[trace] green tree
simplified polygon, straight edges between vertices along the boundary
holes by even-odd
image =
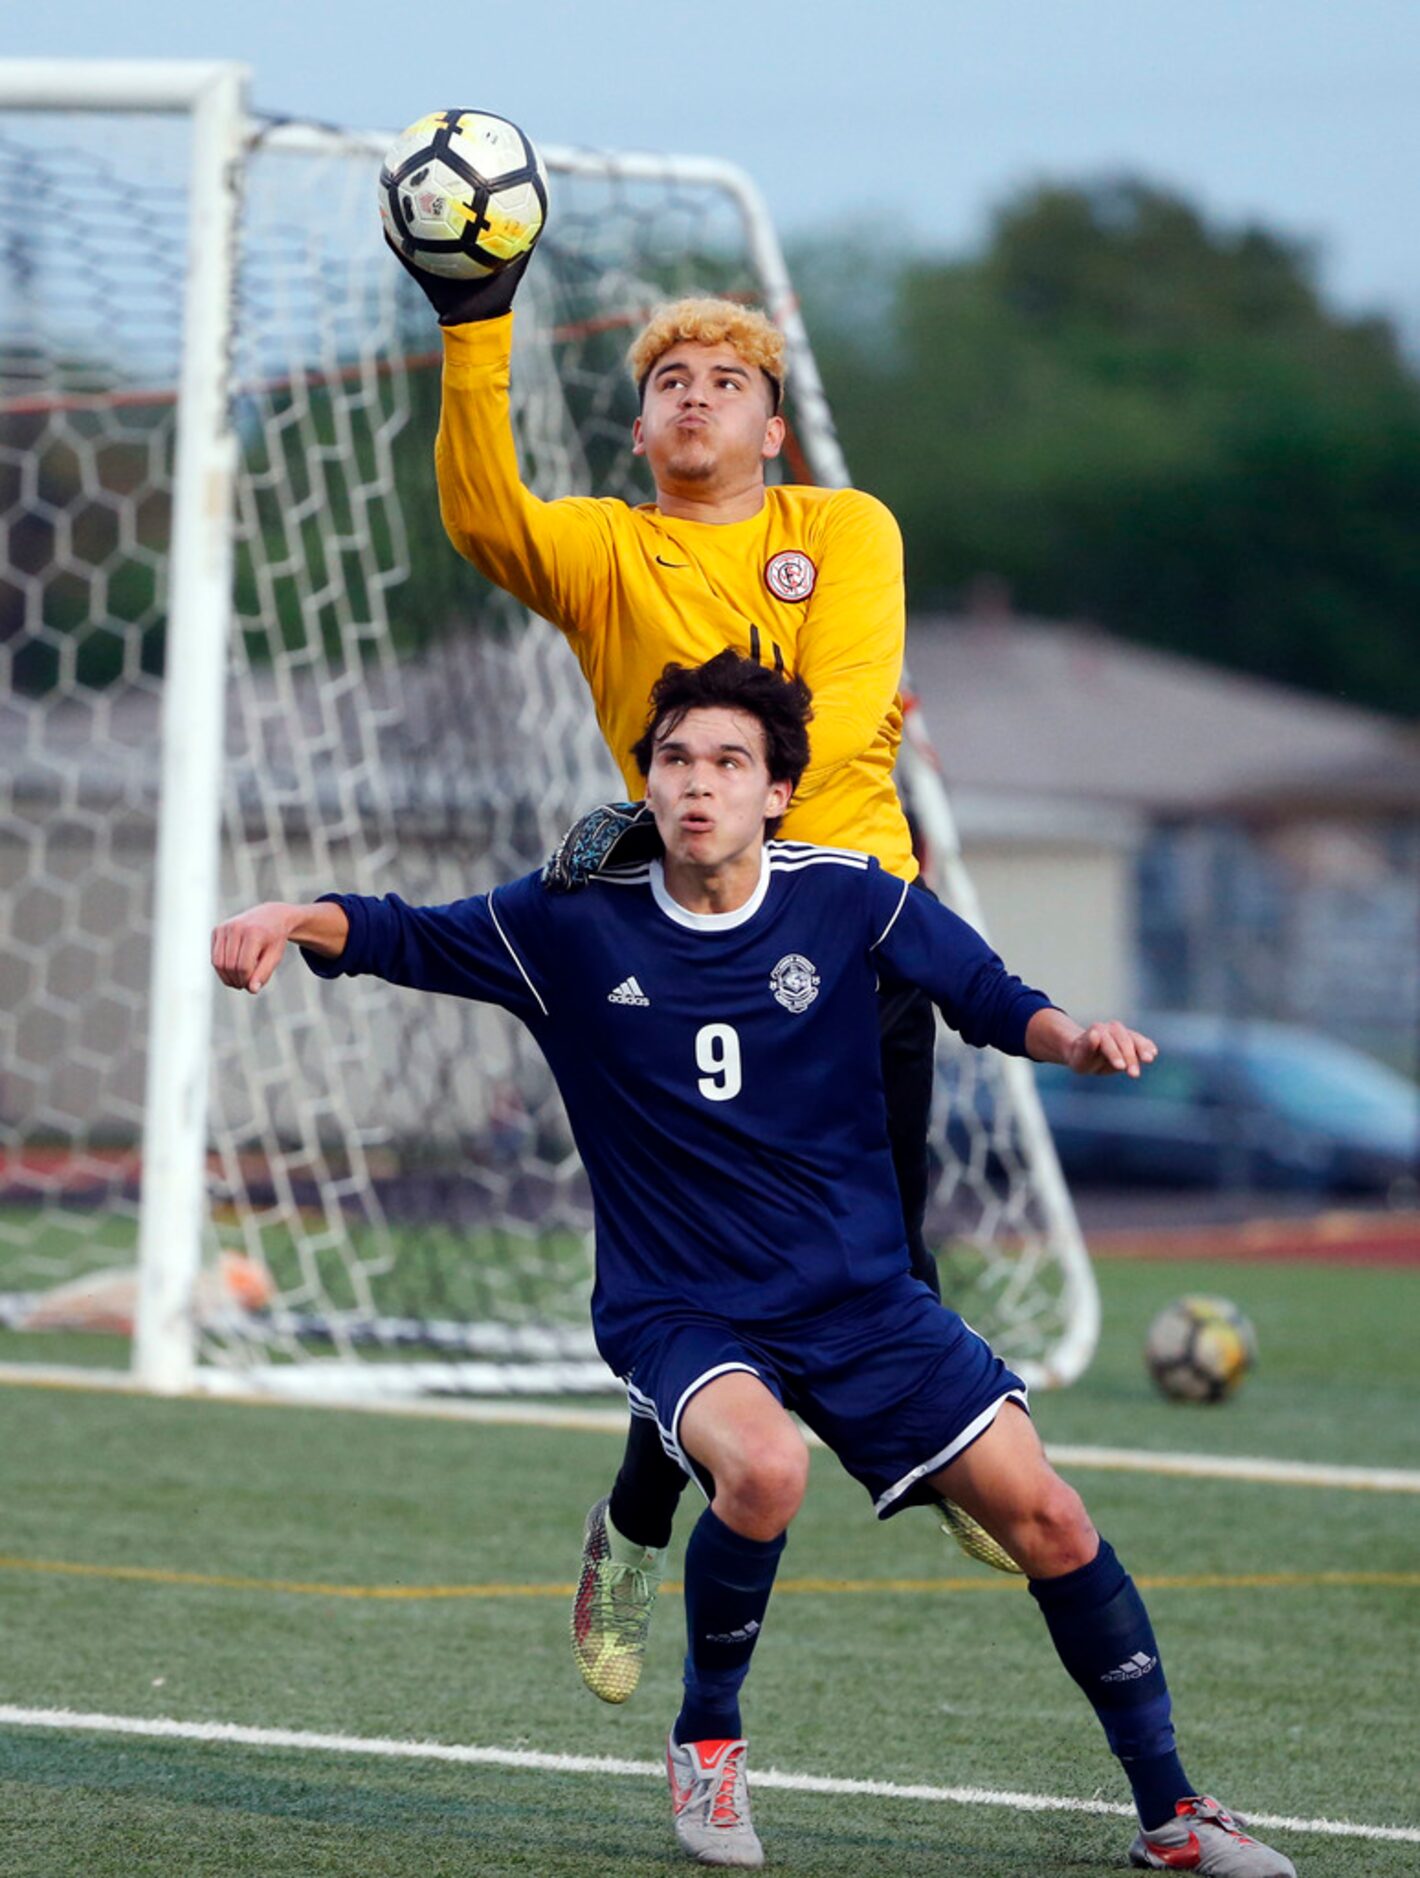
[[[864,319],[820,251],[804,269],[810,322],[855,477],[888,500],[903,524],[914,606],[951,605],[978,574],[1004,576],[1022,608],[1052,616],[1089,617],[1124,635],[1388,710],[1420,712],[1420,385],[1385,322],[1340,318],[1319,297],[1310,250],[1256,227],[1219,228],[1179,197],[1128,179],[1082,188],[1044,187],[1011,199],[995,217],[984,252],[970,260],[909,262],[890,284],[881,319]]]

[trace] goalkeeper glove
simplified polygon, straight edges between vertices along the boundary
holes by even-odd
[[[608,866],[659,857],[663,850],[651,811],[644,803],[620,802],[598,806],[572,825],[545,864],[541,876],[543,885],[554,893],[578,890]]]
[[[386,235],[386,241],[395,257],[418,285],[434,309],[440,326],[455,326],[500,317],[510,311],[514,295],[531,258],[532,249],[488,275],[473,279],[455,279],[429,273],[413,262]]]

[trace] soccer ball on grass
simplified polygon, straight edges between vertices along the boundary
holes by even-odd
[[[403,132],[385,153],[379,180],[379,210],[386,234],[402,256],[427,272],[452,279],[477,279],[491,274],[528,251],[542,230],[547,210],[546,175],[540,156],[526,135],[507,119],[476,110],[447,110],[426,115]]]
[[[1256,1360],[1256,1337],[1249,1319],[1227,1299],[1189,1295],[1170,1304],[1152,1320],[1145,1342],[1145,1363],[1161,1393],[1173,1400],[1206,1403],[1219,1402],[1235,1392]]]

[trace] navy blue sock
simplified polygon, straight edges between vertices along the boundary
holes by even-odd
[[[707,1506],[693,1531],[686,1550],[683,1576],[688,1645],[684,1674],[685,1698],[673,1732],[677,1742],[738,1738],[742,1732],[738,1697],[766,1611],[786,1536],[762,1542],[737,1535]]]
[[[1193,1792],[1176,1751],[1169,1694],[1150,1621],[1136,1586],[1104,1540],[1092,1562],[1058,1578],[1030,1581],[1029,1589],[1040,1607],[1062,1663],[1090,1701],[1130,1782],[1142,1825],[1147,1831],[1173,1818],[1175,1800]]]
[[[623,1461],[610,1495],[609,1513],[615,1530],[634,1544],[662,1549],[669,1544],[675,1512],[688,1477],[678,1463],[665,1453],[655,1421],[632,1415]]]

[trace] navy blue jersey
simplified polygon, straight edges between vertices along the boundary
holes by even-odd
[[[645,1333],[667,1309],[700,1309],[746,1327],[784,1328],[869,1291],[909,1265],[882,1090],[875,990],[879,964],[926,989],[968,1042],[1022,1055],[1027,1021],[1050,1001],[1011,975],[970,925],[861,854],[778,841],[765,848],[759,885],[745,906],[726,914],[692,914],[669,897],[659,862],[602,873],[582,892],[551,894],[535,874],[448,906],[414,908],[399,899],[335,895],[351,920],[347,947],[338,961],[305,956],[320,976],[373,974],[394,983],[500,1004],[528,1025],[554,1072],[593,1191],[598,1270],[591,1311],[600,1351],[623,1374]]]

